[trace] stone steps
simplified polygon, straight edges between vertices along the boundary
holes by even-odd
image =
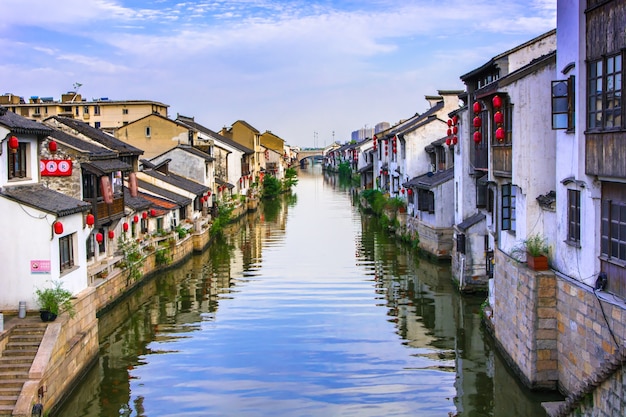
[[[0,417],[11,416],[24,384],[29,378],[29,371],[45,332],[47,324],[34,321],[16,325],[9,330],[9,334],[8,341],[5,348],[0,354]]]

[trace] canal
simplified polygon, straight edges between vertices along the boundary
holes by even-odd
[[[353,192],[315,165],[301,171],[293,195],[266,204],[227,230],[226,237],[176,268],[161,272],[100,317],[100,352],[96,362],[54,416],[124,416],[198,416],[360,416],[514,416],[529,417],[546,416],[539,402],[551,398],[525,389],[509,371],[480,322],[480,306],[485,297],[459,295],[451,282],[449,266],[420,259],[409,246],[398,244],[378,227],[376,220],[359,212]]]

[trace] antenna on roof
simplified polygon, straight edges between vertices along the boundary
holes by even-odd
[[[70,102],[74,102],[78,94],[78,91],[79,89],[82,85],[82,83],[75,82],[73,85],[73,89],[74,95]]]

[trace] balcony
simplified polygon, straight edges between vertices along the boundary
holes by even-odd
[[[492,147],[493,163],[493,173],[495,176],[506,177],[512,177],[512,145],[500,145]]]
[[[96,219],[96,225],[101,225],[113,221],[120,219],[124,216],[124,200],[123,196],[115,196],[112,204],[106,204],[104,201],[100,200],[94,203],[92,200],[91,204],[95,207],[94,211]]]

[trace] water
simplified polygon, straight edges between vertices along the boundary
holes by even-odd
[[[545,416],[539,402],[547,397],[526,391],[508,371],[480,324],[480,305],[484,297],[462,297],[453,289],[448,266],[419,259],[410,248],[397,244],[369,217],[361,215],[354,204],[354,194],[315,167],[300,172],[300,181],[293,195],[267,205],[230,229],[227,238],[182,265],[151,280],[100,319],[101,348],[98,361],[55,416],[116,416],[273,416]]]

